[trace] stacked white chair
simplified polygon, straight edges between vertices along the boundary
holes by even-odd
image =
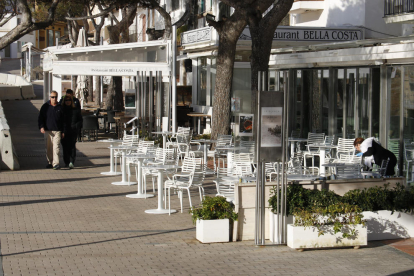
[[[139,139],[137,135],[125,135],[121,144],[122,146],[129,147],[135,147],[135,145],[138,149]],[[122,168],[122,150],[115,149],[114,152],[115,168],[115,172],[116,172],[117,164],[117,160],[119,157],[119,163]],[[132,152],[134,152],[134,150],[130,150],[126,153],[129,154]]]
[[[354,139],[338,138],[338,143],[336,151],[336,158],[339,159],[343,155],[349,155],[354,156],[355,154]]]
[[[315,167],[314,160],[315,155],[320,155],[320,151],[319,147],[313,147],[310,145],[315,144],[323,144],[325,140],[325,134],[323,133],[308,133],[307,148],[308,149],[302,153],[304,153],[303,158],[304,156],[304,167],[306,167],[306,160],[307,158],[311,158],[312,162],[312,170],[313,174],[316,168],[319,174],[319,168]]]

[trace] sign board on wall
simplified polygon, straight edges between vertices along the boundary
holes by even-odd
[[[285,26],[283,27],[278,27],[275,32],[273,37],[273,41],[307,41],[330,42],[336,42],[347,41],[360,40],[364,39],[364,33],[362,29],[354,28],[336,28],[314,27],[289,27]],[[243,31],[239,39],[242,40],[251,40],[250,30],[247,26]]]
[[[283,138],[283,126],[284,122],[283,118],[284,102],[284,92],[266,91],[262,91],[260,94],[260,108],[261,112],[260,125],[260,141],[261,145],[260,150],[260,159],[264,162],[282,162]]]
[[[188,44],[192,44],[194,43],[211,41],[212,32],[211,31],[211,27],[205,27],[207,28],[202,28],[185,32],[181,34],[181,43],[183,46]]]

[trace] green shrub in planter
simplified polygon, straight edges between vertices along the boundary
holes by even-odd
[[[359,190],[352,190],[347,192],[342,198],[342,202],[347,203],[354,205],[358,205],[363,211],[371,211],[388,210],[394,212],[396,211],[401,212],[412,212],[414,209],[414,187],[405,188],[402,184],[397,183],[396,187],[389,189],[387,184],[381,187],[372,187],[367,189]]]
[[[412,186],[408,188],[398,183],[395,188],[390,189],[388,188],[389,184],[385,184],[384,186],[378,186],[360,190],[357,189],[349,191],[343,196],[339,196],[332,191],[322,190],[312,190],[303,188],[301,185],[288,185],[286,194],[287,198],[286,204],[287,208],[287,215],[291,215],[298,209],[305,210],[309,210],[316,207],[326,207],[340,203],[345,203],[358,206],[363,211],[374,211],[385,210],[403,212],[410,212],[414,211],[414,187]],[[271,208],[273,213],[276,213],[277,207],[277,197],[276,188],[272,188],[272,193],[269,199],[269,205]],[[279,190],[279,197],[281,193]]]
[[[325,234],[327,224],[333,226],[334,234],[342,232],[342,238],[352,238],[357,234],[354,229],[349,230],[347,226],[360,224],[365,225],[363,219],[362,210],[357,206],[344,203],[338,203],[324,207],[313,207],[309,209],[297,209],[292,213],[295,217],[294,226],[312,227],[316,227],[318,231],[318,236]]]
[[[206,196],[202,202],[200,207],[196,208],[192,207],[189,214],[192,214],[192,218],[194,225],[198,219],[203,220],[229,219],[231,223],[233,221],[237,221],[238,214],[234,212],[234,205],[231,203],[226,201],[226,198],[221,196],[211,197]]]
[[[296,209],[301,209],[308,210],[315,207],[326,207],[331,205],[336,204],[341,202],[341,196],[337,195],[333,191],[323,190],[322,191],[316,190],[306,189],[301,186],[303,185],[288,185],[286,193],[287,199],[286,205],[287,211],[287,215],[292,215]],[[272,193],[269,199],[269,205],[271,208],[273,213],[277,213],[277,200],[276,187],[271,190]],[[281,196],[281,192],[279,189],[279,197]]]

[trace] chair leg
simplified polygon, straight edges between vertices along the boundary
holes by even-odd
[[[181,212],[182,214],[183,212],[183,194],[182,190],[179,190],[178,192],[180,200]]]
[[[192,207],[192,203],[191,199],[190,190],[191,189],[187,188],[189,200],[190,206],[190,210]]]
[[[170,199],[171,201],[170,187],[168,189],[168,197],[169,211],[169,215],[171,215],[171,204]]]

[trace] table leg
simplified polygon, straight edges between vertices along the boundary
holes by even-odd
[[[111,143],[110,150],[110,171],[108,172],[101,172],[102,175],[119,175],[122,173],[120,172],[115,172],[114,167],[114,151],[113,146]]]
[[[166,135],[163,135],[163,149],[166,149]]]
[[[163,173],[160,169],[158,172],[158,183],[157,181],[158,187],[158,208],[156,209],[145,210],[145,213],[154,214],[168,214],[170,211],[168,209],[164,209],[163,206],[163,185],[164,181],[163,177]],[[174,209],[171,209],[171,213],[173,213],[178,212]]]
[[[156,196],[152,194],[147,194],[143,193],[142,173],[142,161],[140,160],[138,160],[137,165],[137,178],[138,184],[137,193],[135,194],[130,194],[126,195],[126,197],[131,198],[150,198]]]
[[[122,178],[120,182],[113,182],[110,184],[117,185],[133,185],[138,183],[136,182],[128,182],[126,178],[126,164],[125,151],[123,151],[122,154],[122,168],[121,166],[122,174]]]
[[[325,163],[325,148],[320,148],[320,166],[319,171],[321,176],[325,176],[325,166],[323,166],[321,165]]]

